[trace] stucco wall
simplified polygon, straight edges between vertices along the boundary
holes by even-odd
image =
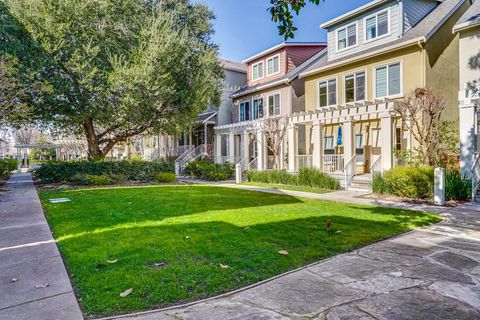
[[[459,90],[465,89],[467,83],[480,79],[480,26],[476,26],[478,27],[467,30],[461,32],[459,40],[459,68],[460,72],[459,85]]]
[[[225,74],[224,85],[221,99],[221,103],[218,109],[217,121],[217,125],[225,125],[231,123],[232,119],[232,115],[231,111],[232,101],[231,95],[242,87],[246,85],[246,75],[247,74],[231,70],[225,70]]]

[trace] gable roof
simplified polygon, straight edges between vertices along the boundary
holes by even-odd
[[[282,84],[288,84],[294,80],[299,77],[299,75],[318,60],[325,56],[326,56],[327,50],[328,49],[324,48],[297,67],[293,69],[285,75],[277,79],[271,80],[271,81],[253,86],[246,86],[235,92],[232,96],[234,98],[240,97],[261,90],[266,89]]]
[[[472,5],[464,14],[459,20],[454,27],[453,30],[454,33],[463,30],[480,25],[480,0],[476,0]]]
[[[327,44],[324,42],[284,42],[277,45],[263,51],[242,61],[244,63],[248,63],[261,57],[271,53],[278,50],[282,49],[286,47],[299,46],[324,46]]]
[[[350,63],[383,54],[419,43],[423,43],[429,40],[450,16],[455,13],[458,8],[467,0],[445,0],[435,8],[413,27],[410,29],[398,39],[386,44],[380,44],[377,46],[357,51],[349,55],[329,60],[327,55],[320,59],[299,76],[304,77],[316,73]]]

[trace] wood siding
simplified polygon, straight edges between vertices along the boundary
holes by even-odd
[[[286,75],[287,71],[286,58],[286,52],[284,48],[281,49],[274,52],[259,58],[253,61],[248,63],[248,72],[247,70],[248,78],[248,86],[254,86],[259,84],[268,82]],[[271,76],[267,76],[267,59],[268,59],[277,55],[280,55],[280,72],[276,74]],[[263,66],[264,76],[263,78],[255,81],[253,81],[252,76],[252,66],[261,61],[264,62]]]
[[[318,46],[302,47],[295,46],[291,47],[286,47],[287,59],[287,72],[289,72],[293,69],[297,67],[317,53],[322,50],[325,46]]]
[[[404,18],[403,25],[404,32],[406,32],[413,27],[438,5],[435,1],[427,0],[403,0],[403,9],[404,15],[403,13]]]

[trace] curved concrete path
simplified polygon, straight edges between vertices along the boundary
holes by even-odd
[[[31,178],[30,174],[14,174],[6,185],[0,187],[5,194],[0,197],[0,319],[19,320],[72,320],[83,319],[62,260],[44,215],[41,204]]]
[[[399,237],[381,242],[349,253],[337,256],[239,292],[188,306],[173,308],[127,316],[110,318],[137,320],[174,320],[275,319],[409,319],[480,319],[480,205],[470,204],[451,209],[379,201],[357,198],[355,193],[341,192],[322,195],[234,185],[222,185],[229,187],[276,193],[361,204],[366,204],[413,209],[425,209],[438,212],[448,220],[443,223],[414,231]]]

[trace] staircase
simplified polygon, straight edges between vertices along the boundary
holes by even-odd
[[[183,174],[188,164],[189,163],[198,159],[202,157],[211,157],[213,154],[213,145],[206,145],[202,144],[192,150],[190,150],[180,155],[175,162],[175,174],[179,175]]]
[[[361,175],[357,175],[352,178],[350,185],[348,189],[348,190],[366,192],[371,192],[371,174],[363,174]]]

